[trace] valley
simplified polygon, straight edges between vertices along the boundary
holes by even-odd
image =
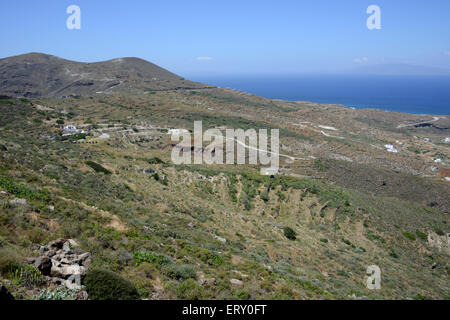
[[[188,81],[137,58],[89,64],[75,63],[39,53],[0,60],[0,280],[17,299],[34,299],[43,289],[53,289],[54,285],[47,275],[30,284],[9,269],[13,265],[20,269],[30,257],[40,256],[39,247],[59,238],[73,239],[82,250],[93,256],[89,269],[108,269],[129,280],[136,288],[141,299],[448,299],[450,295],[449,273],[450,155],[450,117],[406,114],[372,109],[354,109],[343,106],[267,99],[242,92]],[[280,129],[280,169],[276,175],[261,175],[259,165],[218,164],[176,165],[171,160],[172,149],[171,130],[193,130],[194,121],[200,121],[205,129]],[[381,268],[382,286],[379,291],[366,288],[366,270],[371,264]],[[391,145],[398,152],[389,152],[385,145]]]

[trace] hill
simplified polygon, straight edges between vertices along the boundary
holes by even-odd
[[[121,62],[105,62],[109,71],[111,64],[134,79],[107,92],[83,96],[76,85],[67,87],[64,99],[48,97],[22,98],[0,97],[0,280],[17,299],[60,296],[69,274],[63,272],[89,272],[96,268],[106,269],[128,279],[136,289],[140,298],[159,299],[449,299],[450,150],[447,138],[450,121],[446,116],[413,115],[370,109],[356,110],[342,106],[266,99],[239,91],[217,88],[190,89],[186,87],[148,92],[145,79],[159,70],[169,84],[184,81],[141,60],[126,59]],[[170,129],[192,130],[196,120],[203,120],[203,128],[280,129],[280,152],[291,157],[281,157],[278,175],[261,175],[259,166],[234,163],[229,165],[176,165],[171,159],[174,142],[168,133]],[[376,265],[381,269],[381,290],[371,290],[366,286],[367,266]],[[71,63],[40,55],[46,70],[59,70]],[[42,275],[49,267],[42,255],[52,255],[56,275],[65,281]],[[38,72],[21,65],[21,77],[39,79]],[[39,85],[41,90],[55,93],[54,84],[43,77]],[[105,76],[103,68],[74,63],[79,68],[85,67]],[[86,296],[80,287],[64,296]],[[62,247],[55,256],[52,249],[58,242]]]
[[[0,59],[0,94],[28,97],[61,97],[71,95],[93,95],[97,93],[109,93],[114,90],[119,91],[128,89],[134,86],[138,86],[149,91],[170,90],[185,88],[197,88],[206,87],[204,85],[186,80],[162,68],[142,59],[134,58],[120,58],[102,62],[90,63],[85,63],[70,61],[53,56],[39,53],[31,53],[7,58]]]

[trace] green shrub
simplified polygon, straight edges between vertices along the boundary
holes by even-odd
[[[278,189],[277,193],[276,193],[279,198],[279,201],[284,201],[286,198],[285,194],[283,193],[279,190]]]
[[[251,297],[250,293],[246,292],[248,291],[243,290],[239,290],[235,295],[237,299],[242,300],[249,300]]]
[[[296,240],[296,235],[297,235],[295,231],[291,228],[289,227],[285,227],[284,230],[284,235],[290,240]]]
[[[196,277],[196,271],[194,267],[190,265],[184,264],[170,264],[166,266],[165,271],[168,276],[174,279],[183,279],[181,280],[193,278],[194,280]]]
[[[0,104],[6,104],[13,105],[14,103],[11,99],[4,97],[6,98],[1,97],[3,98],[0,98]]]
[[[75,134],[71,137],[76,140],[86,139],[86,136],[88,136],[84,133],[78,133],[76,134]]]
[[[94,269],[88,272],[84,280],[84,284],[87,292],[91,300],[135,300],[140,299],[136,288],[130,281],[111,271],[99,269]]]
[[[21,258],[22,258],[17,251],[11,248],[10,248],[4,247],[6,248],[0,248],[0,274],[2,275],[6,275],[21,267],[20,266]]]
[[[207,249],[201,249],[197,254],[196,256],[202,261],[210,265],[217,266],[221,265],[223,263],[223,259],[220,255],[213,252]]]
[[[95,162],[91,161],[86,161],[86,165],[87,165],[93,169],[97,172],[107,174],[107,175],[112,173],[110,171],[99,164]]]
[[[240,196],[240,200],[241,202],[244,206],[246,210],[250,210],[252,207],[252,205],[248,195],[243,191],[242,191]]]
[[[62,125],[65,123],[63,119],[60,119],[56,120],[56,123]]]
[[[159,158],[158,157],[155,157],[151,158],[145,159],[146,162],[150,164],[164,164],[165,162]]]
[[[328,166],[321,160],[320,159],[316,159],[314,162],[314,168],[318,170],[319,171],[326,171],[328,170]]]
[[[163,254],[156,253],[149,251],[145,251],[141,250],[143,251],[138,251],[134,252],[134,258],[136,265],[139,265],[145,262],[150,263],[156,265],[164,265],[172,263],[172,262],[171,258]]]
[[[21,183],[17,183],[10,178],[5,176],[0,175],[0,187],[20,198],[24,198],[32,200],[40,200],[46,202],[50,202],[50,196],[48,190],[34,190],[25,185]]]
[[[267,190],[265,190],[261,192],[260,197],[264,202],[268,202],[269,200],[269,194]]]
[[[427,241],[428,237],[426,233],[419,231],[421,230],[416,230],[416,235],[421,239],[424,241]]]
[[[42,284],[43,280],[43,275],[35,266],[31,265],[23,265],[10,272],[11,281],[16,285],[20,285],[28,287],[38,286],[38,285]]]
[[[328,239],[324,238],[321,238],[320,241],[324,243],[328,243]]]
[[[393,258],[398,259],[399,258],[398,254],[394,251],[392,251],[389,253],[389,257],[390,256]]]
[[[352,245],[352,243],[348,240],[344,238],[340,239],[343,240],[341,241],[348,245]]]
[[[402,234],[408,239],[414,241],[416,240],[416,237],[412,234],[408,232],[403,232]]]
[[[204,297],[204,293],[202,288],[195,280],[191,279],[188,279],[184,281],[177,287],[176,292],[178,297],[182,299],[189,300],[198,300],[203,298]]]

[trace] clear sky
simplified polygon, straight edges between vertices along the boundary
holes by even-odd
[[[198,1],[180,0],[108,0],[1,0],[0,5],[2,16],[0,23],[0,58],[30,52],[41,52],[55,55],[68,59],[90,62],[122,57],[136,56],[153,62],[183,76],[199,74],[238,74],[324,72],[345,70],[362,64],[385,63],[403,63],[450,68],[450,0],[298,0],[288,1],[218,0]],[[81,30],[70,30],[66,28],[67,7],[74,4],[81,8]],[[367,7],[374,4],[381,8],[381,30],[367,30],[366,21],[369,16],[366,12]]]

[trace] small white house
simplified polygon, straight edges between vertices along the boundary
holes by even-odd
[[[189,132],[188,130],[184,129],[169,129],[168,132],[168,134],[178,136],[183,136],[184,134]]]
[[[76,126],[72,125],[68,125],[64,127],[64,130],[69,132],[73,132],[77,131],[77,130]]]
[[[450,143],[450,137],[448,137],[444,139],[444,143]]]
[[[386,144],[385,147],[388,152],[396,153],[399,151],[391,144]]]

